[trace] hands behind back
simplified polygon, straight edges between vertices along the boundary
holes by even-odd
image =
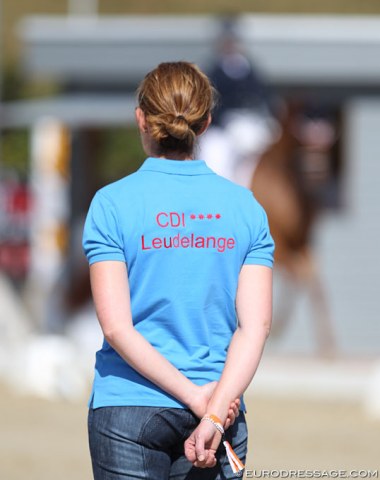
[[[220,433],[211,422],[205,421],[200,423],[185,442],[185,455],[190,462],[195,466],[201,468],[210,468],[216,465],[216,452],[222,437]],[[201,419],[207,412],[207,407],[218,382],[212,382],[196,388],[199,390],[194,396],[192,400],[189,404],[189,407],[197,417]],[[230,405],[227,416],[223,426],[226,431],[235,421],[239,414],[240,403],[240,399],[235,399]]]

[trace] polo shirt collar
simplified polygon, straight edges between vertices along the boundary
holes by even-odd
[[[153,171],[157,172],[170,174],[189,175],[200,175],[215,174],[206,164],[204,160],[171,160],[163,158],[148,157],[142,165],[139,170],[142,171]]]

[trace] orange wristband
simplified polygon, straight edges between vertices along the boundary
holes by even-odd
[[[206,421],[207,421],[211,422],[222,435],[223,437],[224,433],[224,429],[220,419],[215,415],[211,414],[206,414],[201,420],[201,422]]]

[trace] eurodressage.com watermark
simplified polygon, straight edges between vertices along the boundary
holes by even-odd
[[[244,478],[269,479],[308,479],[306,478],[321,479],[366,479],[379,478],[379,470],[368,470],[364,469],[356,470],[344,470],[340,469],[322,470],[311,470],[313,469],[306,470],[298,469],[283,470],[285,469],[271,470],[258,470],[246,469],[244,473]]]

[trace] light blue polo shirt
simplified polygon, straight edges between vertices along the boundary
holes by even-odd
[[[272,267],[274,245],[269,230],[266,214],[250,191],[215,174],[202,160],[182,161],[148,158],[137,172],[99,190],[92,201],[84,228],[83,245],[90,264],[101,261],[114,260],[127,263],[130,288],[132,315],[135,328],[160,352],[188,378],[199,385],[219,379],[225,362],[228,346],[236,327],[235,299],[239,273],[243,264],[254,264]],[[105,406],[146,406],[185,407],[134,370],[105,341],[96,356],[95,376],[91,398],[94,408]]]

